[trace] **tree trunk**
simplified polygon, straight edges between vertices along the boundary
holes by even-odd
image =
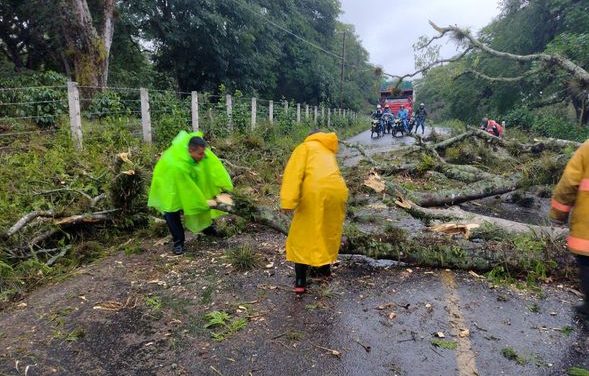
[[[104,0],[101,8],[103,21],[101,35],[96,29],[86,0],[67,0],[68,9],[64,9],[66,15],[65,19],[64,36],[67,42],[68,48],[73,60],[75,79],[81,86],[88,86],[102,88],[107,86],[110,51],[114,30],[114,0]]]

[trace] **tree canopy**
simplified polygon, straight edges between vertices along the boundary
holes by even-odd
[[[561,118],[570,117],[585,125],[589,122],[588,93],[588,84],[566,72],[555,64],[544,61],[516,61],[496,56],[480,51],[471,51],[461,60],[429,70],[417,84],[420,100],[428,102],[438,118],[455,118],[472,122],[483,116],[504,117],[515,123],[530,121],[531,111],[549,111]],[[566,58],[585,70],[589,69],[589,2],[577,0],[503,0],[501,4],[502,10],[499,16],[481,31],[479,39],[493,49],[523,55],[543,53]],[[574,109],[572,117],[568,112],[568,107]],[[522,113],[530,115],[521,117]]]
[[[313,104],[323,103],[338,104],[342,100],[343,106],[358,109],[377,98],[375,70],[368,62],[368,53],[362,46],[351,25],[342,24],[338,19],[341,4],[336,0],[232,0],[224,1],[202,0],[131,0],[125,1],[103,0],[58,0],[48,5],[42,0],[21,1],[9,0],[0,4],[0,49],[15,71],[32,70],[56,70],[83,84],[102,86],[128,85],[216,92],[222,83],[228,89],[275,99],[283,97]],[[345,32],[345,72],[343,90],[340,90],[340,75]]]

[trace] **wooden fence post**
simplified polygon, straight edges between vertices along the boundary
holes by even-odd
[[[326,124],[325,115],[325,108],[323,105],[321,108],[321,123],[322,125]]]
[[[301,121],[301,107],[300,103],[297,103],[297,112],[296,119],[297,123],[300,123]]]
[[[191,98],[192,120],[192,125],[193,131],[197,132],[200,129],[199,124],[199,118],[198,97],[198,92],[192,90],[191,94]]]
[[[81,116],[79,96],[78,83],[69,81],[68,84],[68,99],[70,122],[71,131],[71,135],[74,146],[77,150],[83,150],[83,137],[81,125]]]
[[[314,106],[314,124],[317,124],[318,116],[318,107],[316,106]]]
[[[327,122],[327,126],[330,127],[331,127],[331,108],[328,108]]]
[[[252,132],[254,130],[256,126],[257,106],[256,98],[254,97],[252,97],[251,102],[251,128]]]
[[[227,113],[229,130],[233,130],[232,113],[233,106],[232,105],[232,96],[228,94],[226,96],[226,111]]]
[[[272,125],[273,123],[273,118],[274,120],[273,111],[273,100],[270,100],[269,103],[269,121]]]
[[[149,97],[147,89],[143,88],[140,88],[141,108],[141,118],[143,134],[144,141],[148,143],[152,143],[152,132],[150,112]]]
[[[305,114],[305,119],[308,120],[309,118],[309,105],[306,105]]]
[[[288,113],[288,101],[284,101],[283,106],[284,104],[284,115],[286,116]]]

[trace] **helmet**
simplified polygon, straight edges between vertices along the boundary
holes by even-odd
[[[424,107],[425,106],[424,103],[420,103],[420,107]]]
[[[376,107],[377,109],[381,109],[381,105],[379,103]]]
[[[483,117],[485,118],[482,118],[481,125],[482,126],[487,126],[489,119],[487,117]]]

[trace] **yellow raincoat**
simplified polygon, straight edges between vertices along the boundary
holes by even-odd
[[[284,173],[281,191],[281,208],[295,210],[286,245],[286,255],[288,261],[314,266],[321,266],[332,263],[336,260],[340,246],[348,194],[348,190],[337,164],[336,155],[338,148],[338,139],[335,133],[323,133],[319,132],[307,137],[304,142],[295,148],[288,162]]]
[[[578,149],[568,163],[559,182],[553,192],[550,215],[552,219],[558,222],[565,223],[570,216],[570,233],[567,239],[567,245],[569,250],[576,254],[584,256],[589,256],[589,141],[585,141]]]

